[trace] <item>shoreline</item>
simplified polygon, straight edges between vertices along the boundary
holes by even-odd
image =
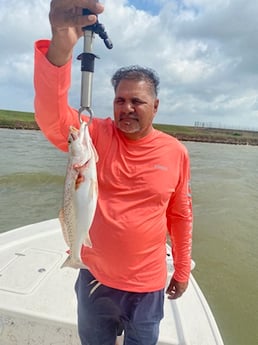
[[[40,130],[40,129],[36,123],[31,123],[21,122],[23,121],[17,122],[17,121],[13,124],[1,124],[1,121],[0,124],[0,128],[4,129],[19,130]]]
[[[175,137],[181,141],[187,141],[209,143],[215,143],[237,145],[245,145],[258,146],[258,132],[241,131],[225,129],[199,128],[191,127],[154,124],[154,128],[158,129],[166,133]],[[36,122],[16,121],[11,124],[0,124],[0,128],[6,129],[17,130],[40,130],[40,129]],[[187,133],[187,130],[191,129],[191,133]],[[169,126],[172,129],[168,130]],[[196,131],[196,133],[192,132]],[[249,135],[245,134],[248,133]]]
[[[258,131],[254,130],[235,129],[217,128],[201,126],[186,126],[170,124],[160,124],[154,123],[153,127],[176,138],[181,141],[188,141],[208,143],[217,143],[237,145],[247,145],[258,146]],[[7,110],[0,110],[0,128],[3,128],[17,130],[40,130],[40,129],[35,120],[35,114],[30,112],[26,112]]]

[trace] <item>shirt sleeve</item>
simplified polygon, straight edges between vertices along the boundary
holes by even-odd
[[[182,157],[180,171],[180,178],[177,187],[170,200],[167,210],[167,225],[172,245],[172,252],[175,270],[174,277],[177,281],[182,282],[188,281],[190,275],[191,267],[192,234],[192,203],[190,181],[190,165],[188,153],[186,147],[182,154]]]
[[[64,66],[58,67],[51,64],[46,57],[46,53],[48,49],[50,41],[46,40],[40,40],[35,43],[34,85],[35,91],[34,107],[35,109],[35,118],[37,123],[44,134],[50,142],[63,151],[68,151],[68,139],[69,127],[72,125],[78,128],[79,124],[78,114],[76,110],[72,108],[68,105],[68,93],[71,81],[71,60],[66,64]]]

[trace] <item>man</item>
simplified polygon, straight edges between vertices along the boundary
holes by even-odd
[[[166,251],[165,247],[167,230],[171,238],[175,271],[166,291],[169,299],[179,298],[187,288],[190,272],[192,225],[192,212],[189,185],[190,171],[188,154],[186,148],[174,138],[154,129],[152,123],[158,109],[159,102],[157,95],[159,80],[154,71],[137,66],[119,69],[112,78],[112,84],[115,92],[114,105],[114,120],[94,118],[89,128],[92,139],[99,155],[97,166],[99,190],[98,202],[95,216],[90,232],[93,248],[82,248],[82,258],[90,270],[81,270],[75,286],[78,300],[78,328],[82,345],[114,345],[118,334],[124,330],[125,345],[153,345],[157,343],[159,331],[159,323],[163,316],[164,289],[166,282]],[[82,35],[81,27],[94,23],[96,19],[95,15],[82,16],[82,8],[87,8],[99,15],[104,9],[102,5],[93,0],[52,0],[49,16],[53,34],[50,42],[46,40],[37,42],[35,52],[35,112],[37,122],[48,139],[61,150],[68,151],[67,137],[70,125],[79,127],[78,113],[68,105],[67,98],[70,82],[71,57],[74,45]]]

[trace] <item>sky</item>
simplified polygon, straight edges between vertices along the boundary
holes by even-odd
[[[119,67],[137,64],[155,69],[160,76],[160,87],[159,91],[160,107],[155,119],[156,123],[187,125],[193,126],[198,123],[217,127],[251,129],[258,130],[258,1],[251,0],[104,0],[105,12],[99,16],[99,22],[103,23],[114,46],[112,50],[108,50],[97,34],[94,40],[93,52],[101,58],[95,61],[95,70],[93,78],[93,98],[92,107],[96,115],[103,118],[112,115],[113,90],[110,83],[111,76]],[[34,93],[33,80],[33,48],[35,40],[52,38],[48,17],[50,0],[1,0],[0,23],[0,109],[16,110],[33,112]],[[80,63],[76,58],[83,50],[83,38],[77,44],[74,51],[72,73],[72,82],[69,95],[70,105],[78,109],[80,105],[80,88],[81,80]]]

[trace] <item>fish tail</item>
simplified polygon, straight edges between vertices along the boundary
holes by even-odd
[[[70,256],[68,256],[61,266],[61,268],[67,267],[71,267],[71,260]]]
[[[76,269],[88,269],[88,267],[80,260],[75,260],[77,261],[73,260],[73,259],[71,255],[69,255],[66,259],[61,266],[61,268],[68,267],[70,267]]]

